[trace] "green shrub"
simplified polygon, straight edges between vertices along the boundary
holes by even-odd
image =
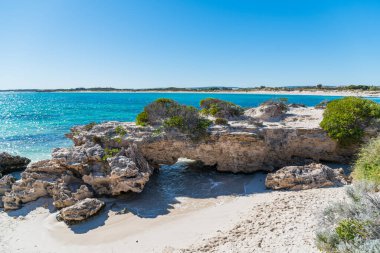
[[[104,152],[104,156],[102,158],[103,161],[106,161],[107,159],[112,157],[118,154],[121,150],[122,149],[117,148],[105,148]]]
[[[96,122],[92,122],[84,126],[84,129],[87,131],[93,130],[91,129],[96,125],[98,124]]]
[[[215,124],[218,125],[228,125],[228,120],[227,120],[223,118],[216,118],[214,121]]]
[[[147,112],[144,111],[142,112],[141,113],[137,115],[136,122],[136,124],[142,126],[147,126],[145,125],[149,124],[148,116]]]
[[[205,115],[208,115],[213,116],[219,118],[223,118],[227,119],[237,117],[243,115],[244,111],[241,107],[233,103],[226,101],[218,99],[212,98],[208,98],[201,100],[200,105],[201,109],[202,107],[201,113]]]
[[[339,202],[333,203],[325,209],[321,218],[316,237],[316,245],[322,252],[337,253],[346,253],[350,252],[361,253],[380,252],[380,225],[379,221],[380,209],[380,197],[377,186],[370,184],[358,183],[353,186],[348,187],[346,191],[348,199]]]
[[[207,133],[207,130],[211,123],[210,121],[201,117],[198,110],[192,106],[181,105],[175,101],[170,99],[162,98],[149,104],[145,107],[143,112],[139,114],[136,120],[137,124],[144,125],[161,125],[164,130],[179,130],[180,132],[188,134],[192,137],[197,138],[203,136]]]
[[[260,104],[260,106],[264,106],[264,105],[268,106],[272,106],[277,109],[278,114],[281,114],[286,112],[289,110],[288,99],[286,98],[279,98],[275,99],[271,99],[264,102]]]
[[[324,100],[322,101],[315,106],[316,109],[325,109],[327,105],[329,102],[329,100]]]
[[[335,228],[336,234],[337,232],[338,237],[344,241],[353,241],[355,238],[360,237],[361,239],[365,239],[367,237],[367,233],[365,228],[366,222],[361,221],[353,219],[344,219],[339,222],[337,227]]]
[[[121,137],[126,135],[127,133],[127,132],[124,127],[120,126],[117,126],[115,129],[116,134],[120,136]]]
[[[366,99],[354,97],[345,97],[345,98],[334,100],[328,103],[323,115],[323,119],[320,125],[328,134],[332,138],[343,144],[349,144],[357,142],[361,139],[364,133],[364,128],[368,126],[372,121],[374,119],[380,118],[380,105],[372,101]]]
[[[355,180],[363,180],[373,182],[380,185],[380,137],[371,140],[369,143],[362,147],[358,155],[358,159],[356,161],[354,165],[354,169],[352,175]]]

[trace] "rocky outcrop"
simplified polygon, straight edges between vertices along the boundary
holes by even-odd
[[[6,175],[0,179],[0,207],[3,207],[2,196],[4,196],[6,192],[10,192],[11,191],[11,187],[15,181],[15,178],[11,175]]]
[[[0,176],[9,173],[17,171],[24,170],[30,162],[30,159],[23,157],[11,155],[5,152],[1,153],[0,154]]]
[[[285,114],[288,109],[288,107],[285,103],[281,102],[274,101],[270,101],[270,102],[263,103],[263,104],[256,108],[253,108],[246,110],[244,114],[247,116],[265,121],[275,121],[279,120],[284,117]]]
[[[68,224],[74,224],[85,220],[97,214],[105,205],[106,204],[102,201],[97,199],[91,198],[87,198],[83,200],[82,200],[71,206],[61,209],[57,217],[58,221],[63,221]]]
[[[133,123],[109,122],[96,125],[73,127],[67,137],[74,141],[73,148],[60,148],[53,150],[52,159],[30,164],[22,174],[22,178],[11,185],[11,191],[5,193],[3,197],[4,206],[6,210],[17,209],[23,204],[43,196],[51,196],[57,209],[72,210],[76,209],[66,209],[86,199],[109,195],[113,196],[128,192],[141,192],[152,174],[154,168],[158,168],[160,164],[173,164],[180,158],[186,158],[197,161],[209,166],[214,166],[218,171],[239,172],[271,171],[289,165],[293,165],[306,160],[344,163],[350,160],[358,147],[341,147],[322,130],[318,126],[318,122],[313,125],[295,120],[259,124],[247,117],[234,121],[230,121],[228,126],[210,126],[208,136],[196,140],[185,134],[173,131],[165,132],[159,127],[144,127],[138,126]],[[302,182],[292,186],[290,182],[288,188],[301,188],[310,180],[322,186],[324,181],[336,182],[331,177],[329,170],[322,168],[318,170],[312,169],[298,169],[302,172],[283,173],[284,181],[292,181]],[[273,175],[269,180],[275,189],[275,183],[277,176]],[[376,135],[377,130],[368,134]],[[299,111],[305,114],[306,108]]]
[[[274,173],[268,173],[265,183],[266,187],[276,190],[284,189],[289,190],[302,190],[316,188],[328,187],[337,186],[341,186],[350,183],[350,179],[344,175],[343,169],[333,169],[327,166],[322,164],[313,163],[308,165],[302,166],[289,166],[282,168]]]

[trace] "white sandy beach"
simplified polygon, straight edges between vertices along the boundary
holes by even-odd
[[[42,199],[27,205],[21,210],[11,213],[0,212],[0,242],[1,252],[44,253],[56,252],[96,253],[141,252],[293,252],[317,252],[314,243],[314,233],[317,226],[317,217],[319,213],[328,202],[343,199],[344,188],[336,188],[316,189],[297,192],[282,191],[274,192],[266,191],[262,182],[263,178],[259,176],[254,178],[251,183],[256,185],[255,193],[245,196],[224,196],[206,199],[178,198],[178,203],[174,205],[169,214],[159,216],[155,218],[141,218],[131,213],[120,214],[108,209],[104,210],[101,215],[82,224],[71,227],[55,219],[56,212],[50,212],[48,206],[52,211],[50,200]]]

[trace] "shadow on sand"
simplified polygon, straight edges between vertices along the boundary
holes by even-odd
[[[265,178],[266,174],[262,172],[258,172],[251,174],[240,174],[224,173],[218,172],[213,168],[191,166],[186,162],[181,161],[171,166],[162,166],[159,171],[155,172],[145,187],[142,193],[127,193],[115,198],[105,198],[101,200],[106,201],[106,207],[96,216],[82,223],[71,225],[70,228],[75,234],[83,234],[104,225],[111,212],[118,214],[131,213],[139,217],[149,219],[168,214],[175,204],[180,203],[177,198],[185,197],[200,199],[216,198],[220,196],[229,196],[233,195],[240,196],[248,195],[256,193],[268,192],[265,187]],[[51,214],[58,211],[53,207],[51,198],[41,198],[36,201],[25,204],[21,209],[7,212],[9,216],[14,217],[25,216],[38,207],[43,207],[48,209]]]

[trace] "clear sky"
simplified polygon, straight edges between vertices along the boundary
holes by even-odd
[[[62,88],[102,86],[124,88],[214,86],[251,86],[314,85],[318,83],[329,85],[358,84],[380,85],[380,0],[355,0],[229,0],[122,0],[0,0],[0,89],[21,88]]]

